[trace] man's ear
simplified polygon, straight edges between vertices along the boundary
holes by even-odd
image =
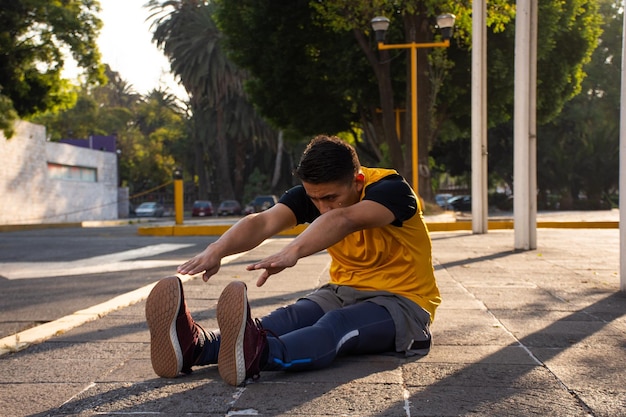
[[[362,192],[365,184],[365,178],[363,173],[358,173],[355,177],[355,179],[357,190],[360,194]]]

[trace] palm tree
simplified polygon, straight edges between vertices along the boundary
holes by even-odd
[[[134,107],[137,103],[141,101],[141,95],[136,92],[131,84],[121,77],[119,73],[112,70],[108,64],[104,64],[104,72],[108,80],[106,85],[100,86],[91,90],[91,92],[95,100],[100,103],[104,102],[109,104],[110,106],[130,109]]]
[[[269,137],[270,129],[257,115],[245,96],[243,85],[247,74],[231,62],[221,46],[221,34],[212,18],[214,9],[211,3],[200,0],[171,0],[163,2],[152,0],[147,5],[153,13],[150,17],[153,21],[153,39],[169,59],[172,71],[178,76],[189,94],[192,117],[192,133],[196,149],[196,171],[198,175],[200,196],[206,198],[212,193],[217,193],[220,199],[235,198],[242,195],[246,160],[245,156],[252,141]],[[215,178],[216,190],[211,185],[210,178]],[[234,187],[231,167],[235,164]]]

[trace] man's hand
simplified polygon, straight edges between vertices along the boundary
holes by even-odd
[[[259,287],[263,285],[271,275],[277,274],[289,267],[293,267],[297,262],[299,258],[294,250],[290,250],[289,245],[283,249],[283,250],[260,261],[254,264],[247,266],[246,270],[250,271],[264,269],[262,273],[259,277],[256,285]]]
[[[209,245],[205,250],[177,268],[177,272],[181,274],[186,274],[193,275],[204,271],[202,278],[206,283],[210,277],[219,271],[221,264],[221,259],[219,256],[215,256]]]
[[[205,250],[177,268],[178,272],[182,274],[196,274],[204,271],[203,278],[205,282],[219,271],[223,257],[251,250],[259,245],[266,239],[281,231],[297,225],[294,213],[286,205],[279,203],[261,213],[250,214],[242,218],[216,241],[208,245]],[[270,273],[261,281],[260,286],[266,280]]]

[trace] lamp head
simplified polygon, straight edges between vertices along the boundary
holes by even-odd
[[[438,16],[437,17],[437,25],[441,30],[443,40],[449,40],[452,36],[453,29],[456,17],[454,14],[443,14]]]
[[[371,20],[371,25],[376,35],[376,42],[384,42],[385,34],[388,28],[390,23],[389,19],[383,16],[377,16]]]

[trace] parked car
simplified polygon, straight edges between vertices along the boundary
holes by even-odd
[[[164,213],[164,207],[160,203],[154,202],[142,202],[135,210],[135,215],[139,217],[162,217]]]
[[[241,206],[239,202],[235,200],[224,200],[219,204],[217,211],[217,216],[226,215],[240,215],[242,210]]]
[[[251,214],[255,212],[254,209],[254,204],[253,206],[254,201],[251,201],[243,208],[242,213],[245,215]]]
[[[274,206],[278,202],[278,198],[274,195],[260,195],[256,196],[252,203],[253,209],[254,207],[254,212],[261,212],[266,210]]]
[[[435,196],[435,203],[440,207],[445,209],[448,202],[448,200],[452,198],[452,194],[438,194],[436,195]]]
[[[460,211],[471,211],[471,195],[458,195],[460,196],[455,196],[449,199],[446,204],[446,208],[449,210]]]
[[[211,201],[203,200],[198,200],[193,203],[192,209],[192,217],[197,217],[212,216],[214,212],[213,207]]]

